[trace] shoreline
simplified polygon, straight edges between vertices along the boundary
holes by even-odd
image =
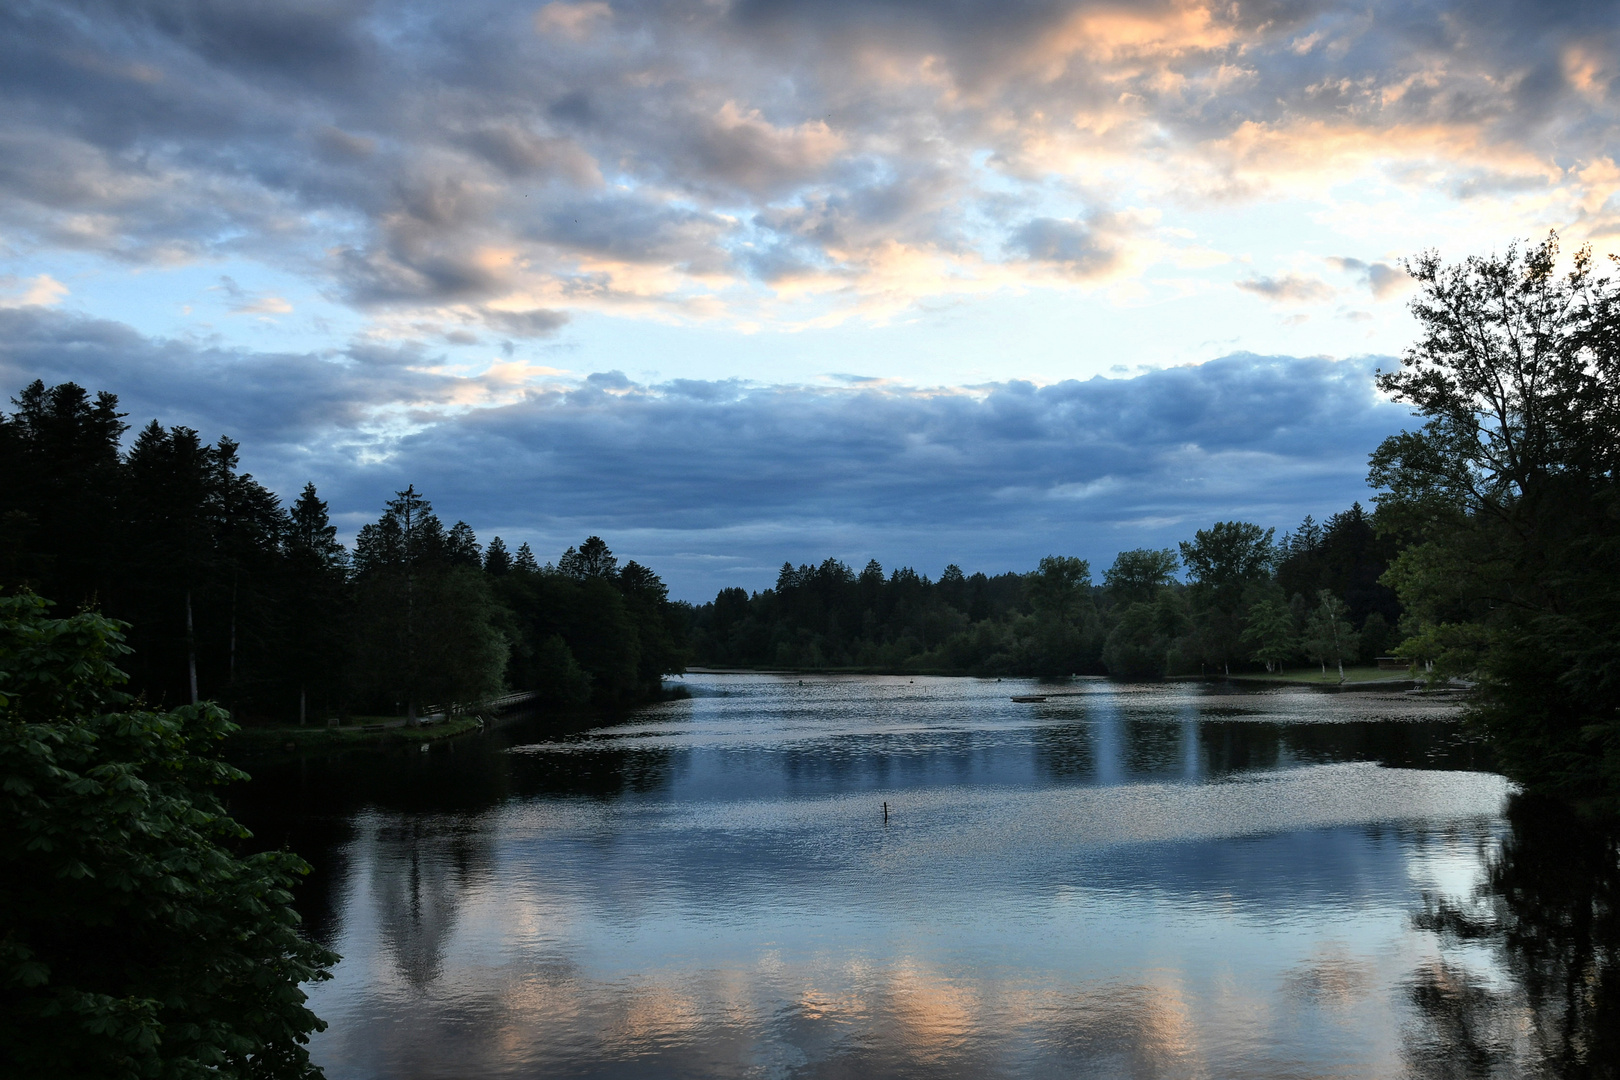
[[[481,717],[470,715],[461,718],[413,727],[398,725],[296,726],[242,726],[225,741],[226,756],[262,757],[285,753],[327,752],[360,747],[423,745],[485,729],[487,722]]]
[[[553,718],[596,717],[690,695],[678,684],[664,687],[659,694],[620,709],[550,707],[537,703],[529,692],[506,696],[457,718],[433,720],[410,728],[400,716],[369,723],[331,726],[324,722],[304,725],[238,725],[238,730],[227,738],[224,745],[225,758],[257,761],[310,754],[334,753],[352,749],[417,746],[426,749],[429,744],[487,731],[523,717],[543,714]]]

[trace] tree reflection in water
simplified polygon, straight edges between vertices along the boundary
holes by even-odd
[[[431,819],[400,817],[378,821],[371,855],[371,891],[382,944],[393,958],[398,974],[413,988],[422,989],[440,976],[447,946],[467,891],[476,879],[488,876],[493,867],[493,835],[474,819]]]
[[[1413,917],[1415,926],[1439,935],[1440,956],[1420,971],[1409,991],[1422,1019],[1408,1038],[1407,1055],[1415,1074],[1426,1077],[1548,1076],[1569,1079],[1620,1077],[1620,830],[1585,823],[1560,804],[1522,795],[1513,797],[1507,812],[1509,830],[1473,897],[1426,897],[1424,910]],[[1490,954],[1510,979],[1490,978],[1480,953]]]
[[[675,756],[667,750],[602,750],[543,757],[510,755],[509,748],[538,738],[567,739],[602,726],[603,717],[555,718],[536,714],[511,720],[488,732],[447,741],[423,754],[417,746],[369,748],[297,758],[241,761],[254,779],[228,793],[232,813],[254,833],[248,850],[288,848],[302,855],[314,869],[294,895],[308,934],[328,946],[339,939],[349,878],[361,868],[351,865],[356,837],[375,830],[375,861],[371,868],[383,937],[407,980],[417,986],[437,978],[444,942],[453,929],[467,883],[487,869],[491,858],[484,818],[513,799],[579,798],[602,801],[655,791],[668,784]]]

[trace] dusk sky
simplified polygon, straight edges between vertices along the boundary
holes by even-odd
[[[1121,548],[1167,546],[1220,518],[1286,528],[1366,499],[1366,454],[1411,418],[1375,392],[1372,370],[1392,365],[1414,334],[1401,258],[1432,247],[1453,261],[1558,229],[1564,250],[1620,251],[1616,113],[1620,6],[1613,3],[1252,3],[840,2],[509,3],[15,0],[0,6],[0,385],[7,397],[35,378],[116,392],[134,425],[156,418],[242,441],[244,466],[286,499],[313,479],[347,536],[413,481],[442,515],[550,559],[591,533],[663,574],[676,598],[703,601],[722,585],[769,586],[782,560],[986,570],[1028,569],[1050,552],[1088,557],[1098,575]]]

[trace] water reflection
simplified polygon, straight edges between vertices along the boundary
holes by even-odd
[[[1444,704],[1394,695],[1213,693],[1200,686],[1123,687],[1083,680],[1037,706],[1009,702],[1020,686],[970,680],[704,678],[690,699],[567,730],[535,717],[422,753],[362,753],[259,766],[235,807],[267,843],[290,842],[318,866],[301,900],[313,927],[346,956],[334,982],[315,988],[314,1005],[333,1024],[314,1049],[333,1077],[625,1076],[1275,1076],[1510,1075],[1549,1060],[1556,1075],[1581,1075],[1567,1046],[1597,1047],[1612,993],[1560,1012],[1553,1005],[1612,976],[1614,935],[1593,915],[1585,954],[1569,944],[1575,909],[1613,900],[1613,876],[1575,896],[1602,853],[1532,855],[1569,831],[1526,825]],[[1540,923],[1510,907],[1529,896],[1532,858],[1573,867]],[[1568,1031],[1539,1057],[1503,1032]]]
[[[471,820],[424,816],[367,823],[374,838],[369,847],[370,890],[382,945],[393,958],[397,974],[413,987],[424,987],[439,978],[462,898],[473,881],[488,874],[493,866],[492,838]]]
[[[1615,832],[1581,820],[1559,804],[1520,796],[1510,801],[1506,815],[1510,828],[1499,846],[1487,853],[1484,879],[1469,893],[1428,895],[1413,924],[1438,936],[1443,948],[1413,979],[1409,991],[1425,1022],[1414,1030],[1407,1052],[1417,1074],[1438,1077],[1528,1076],[1611,1077],[1620,1074],[1620,847]]]
[[[1054,782],[1073,781],[1083,782],[1091,779],[1098,772],[1092,727],[1086,723],[1077,721],[1063,724],[1042,725],[1032,733],[1032,740],[1040,770],[1045,777]]]

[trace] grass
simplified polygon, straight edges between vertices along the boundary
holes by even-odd
[[[1320,667],[1292,669],[1279,673],[1258,672],[1230,675],[1232,681],[1282,682],[1313,685],[1339,685],[1338,667],[1329,664],[1325,677]],[[1384,670],[1374,666],[1350,666],[1346,665],[1344,684],[1386,681],[1405,681],[1414,678],[1409,672]]]
[[[324,722],[307,725],[245,726],[230,738],[232,748],[257,752],[284,750],[306,751],[368,745],[424,743],[466,733],[479,727],[477,717],[468,716],[420,727],[389,727],[369,726],[399,719],[395,717],[356,716],[351,718],[351,723],[338,727],[326,727]]]

